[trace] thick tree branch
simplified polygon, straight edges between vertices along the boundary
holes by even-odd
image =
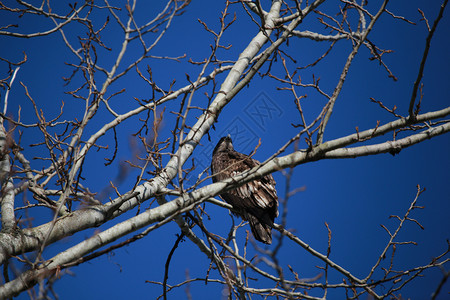
[[[12,172],[11,168],[7,137],[4,126],[2,121],[0,124],[0,179],[1,189],[0,193],[1,209],[1,217],[2,231],[6,233],[12,233],[13,229],[15,229],[16,225],[14,209],[14,202],[15,198],[14,191],[14,185],[11,176]]]

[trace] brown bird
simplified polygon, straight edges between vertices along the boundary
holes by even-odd
[[[252,233],[256,240],[260,241],[267,244],[271,244],[272,240],[271,229],[275,219],[278,215],[278,198],[273,177],[269,174],[259,179],[247,183],[235,189],[220,194],[221,198],[234,207],[234,214],[239,216],[243,219],[249,221]],[[230,136],[229,135],[220,139],[213,152],[211,166],[213,182],[218,182],[236,175],[260,164],[260,162],[244,154],[238,152],[234,150]]]

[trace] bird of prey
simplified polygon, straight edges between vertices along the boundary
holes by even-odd
[[[272,241],[271,228],[275,219],[278,215],[278,199],[275,187],[275,182],[271,174],[247,183],[235,189],[220,194],[221,198],[234,207],[234,214],[249,222],[253,235],[256,240],[270,245]],[[242,172],[252,168],[260,164],[260,162],[244,154],[238,152],[234,150],[230,136],[229,135],[220,139],[213,152],[211,165],[212,177],[212,181],[215,183],[234,176]]]

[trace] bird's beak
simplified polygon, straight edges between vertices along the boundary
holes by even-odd
[[[226,136],[229,138],[231,138],[231,135],[229,134]]]

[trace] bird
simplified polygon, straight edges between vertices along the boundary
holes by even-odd
[[[272,236],[271,229],[278,214],[278,201],[277,192],[275,188],[276,183],[271,174],[247,183],[234,189],[224,192],[219,195],[224,201],[233,206],[233,214],[241,217],[243,220],[248,221],[253,235],[255,239],[266,244],[272,244]],[[213,151],[211,165],[212,181],[215,183],[237,175],[256,166],[260,165],[260,162],[245,154],[235,151],[232,142],[230,135],[220,138]]]

